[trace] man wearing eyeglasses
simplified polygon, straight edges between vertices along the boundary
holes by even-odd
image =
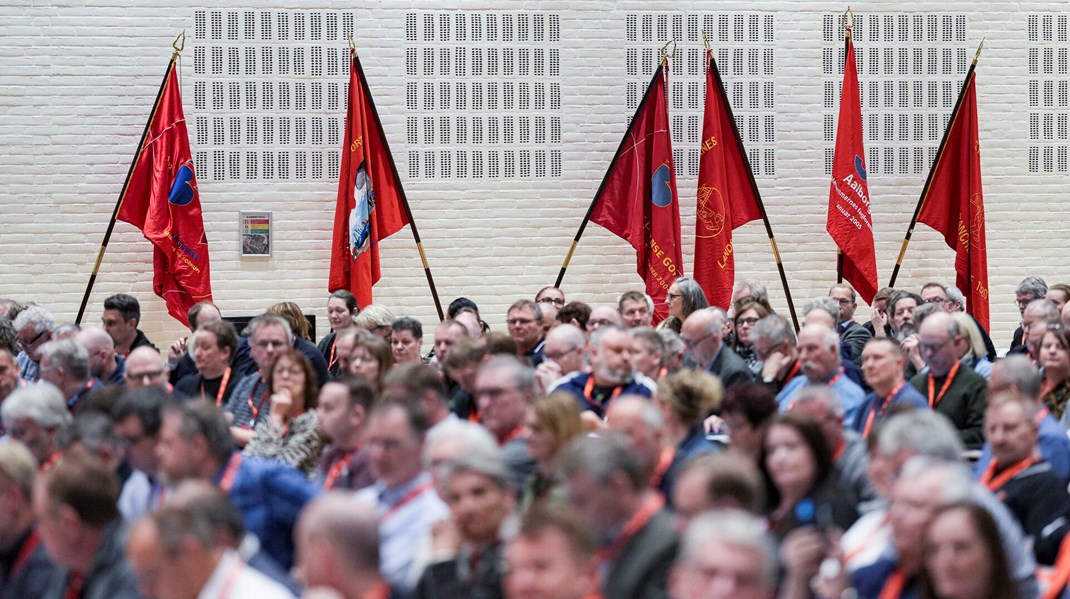
[[[56,325],[54,318],[47,310],[39,306],[31,306],[24,310],[15,318],[13,325],[16,331],[17,345],[19,352],[16,358],[19,366],[20,377],[30,383],[36,382],[39,378],[40,347],[52,339],[52,332]]]
[[[968,367],[963,367],[959,359],[968,343],[965,333],[951,315],[945,312],[937,312],[924,319],[918,331],[918,349],[929,370],[915,375],[910,382],[926,399],[930,407],[948,418],[956,428],[964,444],[971,449],[979,449],[984,441],[983,431],[984,415],[987,402],[987,384],[985,379]]]
[[[868,330],[854,320],[854,315],[857,308],[857,298],[855,290],[848,283],[842,283],[830,288],[829,297],[836,301],[840,310],[840,321],[836,326],[836,332],[840,335],[840,340],[850,351],[850,358],[857,366],[861,367],[863,349],[867,342],[874,336]]]
[[[688,361],[687,366],[693,369],[709,372],[719,377],[726,389],[738,384],[753,381],[753,374],[743,359],[730,348],[724,345],[723,338],[724,325],[727,319],[725,312],[718,308],[699,309],[687,317],[682,326],[680,336],[685,345]]]
[[[923,287],[920,295],[925,303],[939,303],[946,312],[960,312],[964,310],[964,298],[962,293],[957,287],[949,286],[934,282],[930,282]],[[996,350],[987,330],[983,327],[977,319],[970,315],[982,336],[986,349],[988,360],[994,362],[996,358]]]
[[[1015,290],[1015,303],[1018,308],[1021,315],[1025,319],[1025,311],[1029,303],[1037,299],[1042,299],[1047,293],[1048,287],[1045,281],[1041,277],[1030,276],[1022,280]],[[1010,349],[1014,350],[1025,343],[1024,337],[1027,327],[1023,326],[1019,326],[1014,332]]]
[[[507,313],[507,322],[509,335],[516,342],[519,357],[529,359],[532,365],[537,367],[544,359],[543,353],[545,342],[544,331],[542,325],[542,314],[539,304],[528,300],[520,300],[512,304]]]
[[[1059,311],[1053,302],[1042,298],[1030,301],[1022,312],[1022,331],[1021,344],[1010,350],[1007,355],[1024,354],[1035,362],[1038,358],[1041,341],[1049,323],[1060,323]]]
[[[273,362],[277,354],[292,346],[293,340],[292,330],[286,320],[278,316],[264,314],[253,319],[249,325],[251,354],[258,367],[258,371],[241,379],[231,394],[225,408],[226,413],[231,416],[231,431],[237,445],[244,447],[252,437],[256,424],[268,418],[270,410],[269,391],[262,378]]]

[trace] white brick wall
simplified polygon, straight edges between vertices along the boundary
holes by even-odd
[[[395,2],[356,2],[303,1],[301,10],[352,11],[361,57],[397,159],[444,305],[459,294],[474,298],[493,327],[503,329],[505,306],[553,282],[570,241],[620,139],[628,116],[625,67],[627,14],[656,11],[681,14],[678,1]],[[192,39],[194,11],[216,8],[175,2],[138,3],[127,0],[25,3],[8,0],[0,6],[0,193],[4,225],[0,240],[0,295],[45,303],[64,321],[74,317],[105,228],[169,56],[171,39],[183,28]],[[409,179],[407,165],[405,77],[406,13],[520,11],[560,15],[563,176],[501,179]],[[1062,249],[1068,175],[1029,173],[1028,16],[1051,14],[1052,3],[947,1],[938,5],[939,15],[967,15],[965,43],[971,57],[981,36],[987,39],[978,74],[993,320],[996,345],[1006,346],[1019,315],[1011,304],[1013,287],[1025,274],[1042,274],[1050,283],[1070,280]],[[305,181],[201,181],[200,186],[211,247],[214,295],[225,313],[254,313],[279,300],[293,300],[323,317],[335,183],[325,178]],[[828,183],[824,171],[822,37],[823,16],[844,10],[842,2],[759,2],[760,14],[775,17],[776,175],[758,178],[798,307],[834,282],[835,249],[824,230]],[[143,329],[160,345],[182,332],[151,291],[151,247],[131,226],[119,222],[101,269],[86,320],[97,320],[104,297],[115,292],[131,292],[143,301]],[[593,225],[586,232],[563,284],[570,299],[611,303],[620,291],[642,286],[634,272],[634,252],[620,240]],[[924,174],[871,176],[881,284],[886,283],[924,179]],[[431,323],[435,313],[411,237],[404,231],[383,243],[383,280],[376,289],[377,301]],[[929,279],[953,281],[952,253],[932,230],[919,226],[906,257],[900,286],[918,287]],[[737,275],[768,281],[777,308],[784,308],[783,294],[760,222],[736,231]],[[241,260],[237,254],[237,211],[243,209],[273,209],[276,239],[271,260]],[[913,17],[934,10],[930,1],[854,4],[859,13]],[[685,262],[690,267],[695,178],[680,176]],[[691,2],[687,12],[701,14],[755,13],[754,2]],[[184,58],[187,117],[194,118],[190,40]],[[242,10],[280,10],[278,3],[248,0]]]

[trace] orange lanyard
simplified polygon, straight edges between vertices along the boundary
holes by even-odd
[[[889,406],[893,398],[897,395],[904,385],[905,381],[900,381],[892,390],[884,400],[878,405],[873,406],[867,418],[862,435],[864,438],[868,438],[873,421],[876,415],[883,417]]]
[[[791,369],[783,380],[784,385],[793,378],[799,371],[801,366],[801,360],[796,360]]]
[[[675,455],[675,448],[671,447],[663,447],[660,454],[650,486],[655,489],[658,487],[671,466]]]
[[[232,488],[235,481],[236,474],[242,461],[242,454],[236,451],[230,459],[226,468],[220,480],[219,487],[224,494],[228,494]]]
[[[218,406],[222,405],[227,385],[230,378],[232,369],[229,366],[225,371],[222,377],[219,388],[218,388],[215,401],[215,405]],[[204,385],[204,380],[202,376],[201,389],[201,396],[203,397],[206,395]]]
[[[521,435],[523,431],[523,427],[519,425],[509,433],[499,440],[499,445],[503,446],[508,443],[517,438]]]
[[[228,598],[245,564],[239,556],[231,567],[226,577],[225,581],[221,587],[219,592],[216,596],[222,599]]]
[[[1039,396],[1041,398],[1045,397],[1052,392],[1059,386],[1059,383],[1049,383],[1046,379],[1042,386]]]
[[[48,471],[52,469],[61,458],[61,452],[56,451],[44,462],[40,465],[38,473],[41,474],[47,473]]]
[[[1066,535],[1062,542],[1054,564],[1054,571],[1050,583],[1047,589],[1040,599],[1056,599],[1061,596],[1062,592],[1070,581],[1070,535]]]
[[[597,402],[592,399],[592,395],[595,384],[594,375],[592,372],[584,388],[584,397],[592,404],[603,408],[606,408],[610,402],[619,396],[623,390],[623,386],[619,386],[615,387],[609,399],[602,403]]]
[[[837,462],[842,456],[846,448],[845,441],[842,437],[839,443],[833,454],[833,462]]]
[[[1035,424],[1040,425],[1041,423],[1050,413],[1049,409],[1045,406],[1040,409],[1037,413],[1034,418]]]
[[[1029,457],[1012,465],[996,475],[997,462],[994,459],[980,479],[980,482],[985,485],[990,491],[994,492],[1000,489],[1013,479],[1019,474],[1040,461],[1037,457]]]
[[[337,362],[336,347],[337,335],[333,341],[332,339],[330,355],[328,361],[329,363],[327,368],[332,369]]]
[[[928,376],[928,402],[931,409],[936,409],[954,379],[962,362],[955,362],[942,386],[938,395],[934,395],[935,389],[935,377],[931,371]]]
[[[384,523],[398,512],[406,505],[416,499],[425,492],[431,489],[432,486],[430,482],[425,482],[410,491],[384,513],[379,519],[380,525]]]
[[[379,582],[376,586],[369,590],[363,597],[363,599],[389,599],[392,591],[388,585],[384,582]]]
[[[596,551],[596,561],[601,564],[617,557],[623,548],[641,529],[647,525],[650,521],[664,505],[664,499],[659,494],[649,494],[638,510],[626,521],[621,530],[610,546],[601,548]]]
[[[336,460],[329,469],[322,487],[325,490],[329,490],[332,488],[335,481],[347,468],[350,460],[355,452],[353,450],[342,455],[340,459]]]
[[[836,383],[845,373],[845,369],[842,365],[834,376],[825,384],[830,387]]]
[[[258,403],[254,406],[252,398],[255,393],[256,387],[255,384],[247,399],[247,403],[251,411],[252,415],[249,428],[255,428],[256,423],[261,409],[264,402],[269,396],[270,390],[266,390],[260,399]]]
[[[864,552],[869,544],[877,538],[888,523],[890,519],[887,513],[881,520],[855,548],[845,554],[843,558],[844,564],[849,563]]]
[[[886,581],[877,599],[897,599],[901,596],[906,584],[906,578],[902,571],[897,567],[890,575]]]

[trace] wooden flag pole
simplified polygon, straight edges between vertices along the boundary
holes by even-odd
[[[845,54],[844,61],[844,68],[846,71],[847,57],[851,41],[852,29],[855,22],[855,18],[849,6],[841,18],[841,25],[844,29],[845,34],[844,49]],[[836,270],[837,284],[843,284],[843,273],[844,257],[842,249],[837,245],[836,251],[837,255]],[[850,15],[850,25],[847,24],[847,19]],[[841,102],[843,97],[841,92]]]
[[[983,38],[979,45],[974,58],[965,77],[957,100],[952,112],[939,147],[939,152],[929,172],[920,197],[916,206],[907,230],[888,286],[893,288],[900,269],[908,246],[925,200],[928,194],[933,177],[942,158],[947,140],[955,120],[958,116],[965,92],[974,73],[984,42]]]
[[[597,191],[582,221],[572,242],[553,286],[560,288],[567,269],[582,236],[613,170],[613,166],[625,149],[628,139],[626,130]],[[629,129],[645,106],[645,101],[648,97],[658,77],[663,76],[663,66],[669,56],[663,52],[671,41],[662,47],[662,60],[655,72],[643,95],[629,124]]]
[[[169,76],[176,60],[184,47],[185,35],[184,31],[175,38],[172,46],[174,50],[166,70],[151,111],[138,145],[138,149],[132,161],[106,230],[75,320],[75,325],[80,325],[90,298],[99,270],[117,219],[117,215],[122,206],[134,169],[140,158],[152,122],[156,113]]]
[[[740,153],[746,169],[748,180],[760,211],[762,219],[771,248],[777,267],[794,327],[797,332],[800,327],[796,312],[791,295],[786,275],[771,226],[748,157],[745,151],[741,151]],[[726,102],[725,105],[736,144],[742,149],[743,145],[731,107],[730,103]],[[714,81],[723,97],[727,98],[723,82],[718,69],[713,68]],[[711,52],[707,59],[712,61],[713,57]]]
[[[377,126],[382,135],[382,141],[388,160],[392,175],[398,183],[399,198],[409,223],[421,260],[424,271],[440,321],[446,319],[441,303],[413,216],[392,155],[390,151],[386,137],[377,109],[369,91],[368,101]],[[352,41],[351,35],[347,34],[350,46],[353,64],[365,89],[369,89],[366,78]]]

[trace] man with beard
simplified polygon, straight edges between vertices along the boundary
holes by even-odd
[[[799,333],[798,342],[802,376],[794,378],[786,384],[776,398],[782,412],[788,410],[801,390],[808,385],[818,385],[830,387],[842,401],[845,422],[852,422],[864,402],[865,394],[862,388],[845,375],[845,369],[841,362],[839,347],[839,335],[832,329],[822,324],[811,324],[803,327]]]
[[[320,435],[329,442],[324,450],[312,479],[326,490],[337,489],[358,490],[371,485],[375,481],[367,451],[363,444],[368,417],[375,401],[375,392],[364,380],[346,377],[330,381],[322,387],[318,398],[316,410]]]
[[[656,385],[648,376],[633,371],[631,360],[632,338],[625,329],[615,325],[602,325],[591,335],[590,346],[592,372],[577,372],[563,380],[551,391],[561,390],[569,392],[576,397],[582,411],[591,411],[600,419],[605,417],[606,410],[611,402],[622,394],[637,395],[648,397],[653,395]]]

